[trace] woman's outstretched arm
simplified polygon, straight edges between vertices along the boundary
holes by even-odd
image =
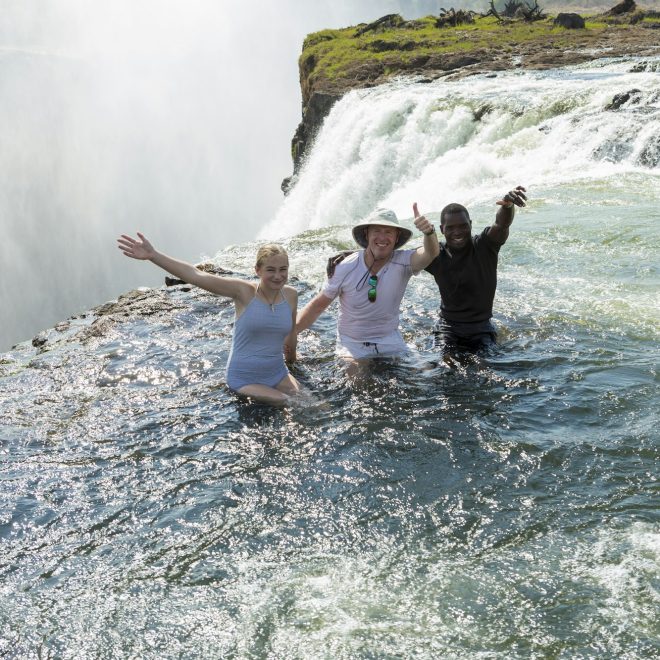
[[[118,240],[118,248],[128,257],[139,260],[148,260],[183,281],[202,288],[215,294],[235,299],[252,296],[254,289],[248,282],[235,278],[224,277],[201,271],[193,265],[158,252],[142,233],[137,232],[138,240],[123,234]]]

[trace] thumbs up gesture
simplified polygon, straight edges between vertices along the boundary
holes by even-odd
[[[435,228],[424,216],[419,214],[417,203],[413,203],[414,223],[416,228],[425,235],[429,235],[435,232]]]

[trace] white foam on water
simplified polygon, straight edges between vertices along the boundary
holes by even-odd
[[[657,614],[660,607],[660,593],[657,588],[657,582],[660,575],[660,532],[656,526],[646,522],[638,521],[623,529],[602,529],[594,542],[586,542],[578,546],[570,571],[577,579],[594,586],[603,592],[604,597],[594,598],[593,604],[601,623],[611,628],[612,644],[616,646],[615,637],[624,629],[651,639],[657,632]]]

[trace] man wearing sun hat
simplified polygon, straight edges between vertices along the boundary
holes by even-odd
[[[395,213],[388,209],[379,208],[352,229],[353,237],[362,249],[348,256],[338,265],[323,290],[300,311],[297,318],[296,331],[300,332],[310,327],[337,296],[340,302],[337,348],[338,355],[349,360],[404,355],[408,350],[399,330],[399,314],[401,301],[410,277],[424,269],[439,253],[439,243],[433,226],[425,217],[420,215],[414,203],[415,227],[424,234],[423,246],[416,249],[400,249],[412,237],[412,232],[400,225]]]

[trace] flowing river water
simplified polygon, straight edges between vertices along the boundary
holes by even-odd
[[[404,81],[344,96],[329,116],[292,191],[256,242],[226,248],[214,258],[221,266],[248,274],[259,242],[277,237],[286,245],[303,305],[322,285],[326,257],[351,246],[350,225],[377,205],[391,206],[410,226],[412,201],[433,217],[449,201],[467,204],[477,231],[493,221],[496,199],[517,183],[528,187],[530,206],[518,213],[501,257],[495,311],[500,343],[486,355],[461,355],[452,367],[434,365],[428,335],[438,312],[437,288],[426,273],[412,279],[402,307],[402,330],[416,357],[398,364],[378,363],[367,381],[351,386],[334,356],[335,306],[301,337],[295,374],[314,394],[314,402],[280,411],[238,400],[223,384],[234,311],[226,301],[183,286],[157,293],[166,310],[109,323],[91,313],[47,332],[39,349],[26,341],[0,357],[0,656],[27,658],[651,658],[660,655],[660,532],[658,510],[658,396],[660,165],[660,59],[626,59],[543,72],[518,72],[428,83]],[[629,94],[619,108],[606,109],[617,94]]]

